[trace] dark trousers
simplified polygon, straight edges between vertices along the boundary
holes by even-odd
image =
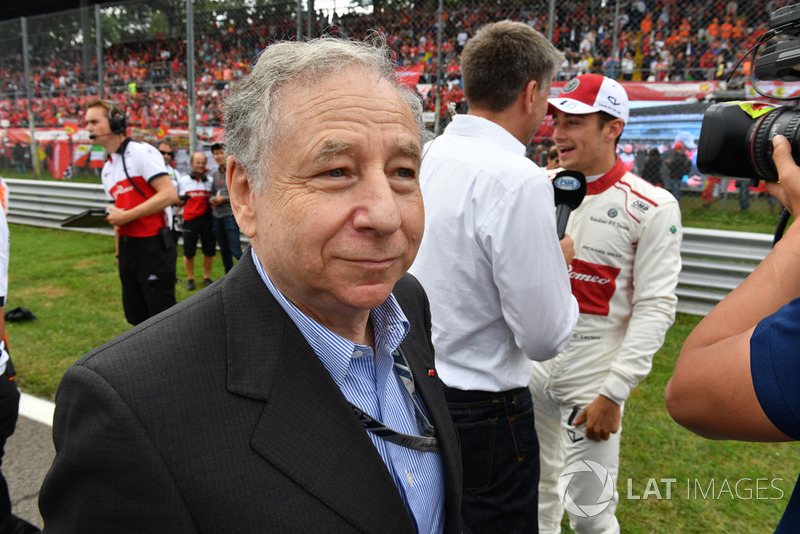
[[[227,274],[233,266],[233,256],[237,261],[242,257],[242,252],[240,238],[240,230],[235,219],[232,215],[225,217],[213,217],[213,227],[217,242],[219,246],[224,267]]]
[[[464,391],[445,387],[445,395],[451,415],[460,438],[464,479],[462,513],[464,532],[470,534],[493,533],[538,533],[539,446],[534,423],[533,404],[529,391],[526,387],[503,392]]]
[[[6,441],[14,432],[18,416],[20,394],[14,382],[10,379],[6,373],[0,376],[0,466],[2,463],[2,459],[4,455],[4,448]],[[11,504],[7,485],[4,476],[0,475],[0,526],[8,520],[11,516]]]
[[[119,274],[121,282],[123,307],[126,318],[130,324],[136,325],[174,305],[176,301],[175,290],[177,249],[168,234],[165,239],[157,235],[152,237],[135,238],[127,236],[119,236]]]

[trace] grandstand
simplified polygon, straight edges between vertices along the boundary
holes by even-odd
[[[378,29],[394,52],[404,81],[419,92],[431,123],[446,121],[446,104],[461,101],[459,54],[469,36],[487,22],[508,18],[523,21],[549,36],[567,57],[557,79],[562,81],[582,72],[597,72],[623,80],[632,95],[645,94],[641,99],[681,101],[713,98],[720,93],[745,97],[748,61],[726,81],[732,67],[766,30],[770,12],[786,3],[749,0],[641,0],[625,2],[577,1],[496,4],[467,1],[447,8],[440,14],[433,3],[397,3],[381,8],[344,8],[319,10],[310,21],[302,2],[253,0],[249,2],[197,1],[191,15],[195,80],[187,80],[187,14],[184,0],[154,0],[95,5],[83,0],[83,8],[0,21],[0,132],[8,159],[15,143],[27,143],[34,128],[39,142],[68,141],[65,126],[74,128],[87,99],[98,94],[121,102],[127,108],[127,123],[136,137],[152,139],[165,134],[181,139],[188,137],[190,92],[194,95],[194,118],[201,141],[223,137],[220,102],[237,79],[244,75],[258,52],[275,40],[325,34],[361,38]],[[30,8],[62,8],[69,3],[38,0]],[[89,142],[79,129],[70,139],[76,143]]]

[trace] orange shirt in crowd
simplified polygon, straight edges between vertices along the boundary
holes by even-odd
[[[718,23],[718,19],[714,18],[711,24],[709,24],[707,28],[707,32],[710,37],[720,37],[720,27]]]
[[[679,27],[679,34],[684,41],[688,40],[691,32],[692,27],[690,22],[688,18],[684,17]]]
[[[724,23],[720,27],[720,37],[724,39],[730,40],[732,36],[733,26],[727,18]]]
[[[736,40],[741,40],[745,36],[746,32],[745,24],[743,19],[739,19],[735,25],[732,30],[732,38]]]
[[[643,34],[646,35],[650,33],[653,27],[652,14],[648,13],[642,20],[640,24],[640,28]]]

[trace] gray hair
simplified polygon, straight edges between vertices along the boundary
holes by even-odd
[[[260,55],[250,74],[234,87],[224,106],[224,120],[226,132],[226,150],[247,173],[252,187],[260,194],[265,183],[268,172],[268,155],[276,142],[291,125],[283,123],[280,103],[283,89],[291,82],[314,83],[324,77],[355,67],[391,83],[408,104],[417,126],[420,138],[425,128],[422,119],[422,105],[419,97],[406,88],[399,85],[395,71],[396,65],[390,59],[390,51],[381,37],[373,37],[367,42],[328,37],[324,37],[304,42],[288,41],[271,44]]]
[[[553,79],[565,57],[542,34],[524,23],[506,20],[488,24],[479,30],[473,38],[468,41],[462,53],[461,64],[464,93],[470,107],[498,112],[510,107],[530,81],[535,80],[539,86],[540,94],[544,94],[549,88]]]

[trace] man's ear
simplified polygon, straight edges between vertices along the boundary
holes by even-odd
[[[539,97],[539,86],[536,80],[529,81],[524,90],[524,94],[525,112],[530,114],[534,108]]]
[[[612,143],[621,135],[625,125],[622,119],[616,118],[609,121],[600,123],[601,136]],[[601,132],[605,129],[605,133]]]
[[[226,169],[226,181],[228,189],[230,201],[234,216],[240,229],[244,235],[251,239],[255,236],[257,227],[256,222],[256,212],[254,208],[254,203],[256,199],[255,191],[252,190],[247,174],[242,167],[236,164],[235,157],[231,155],[228,157]]]

